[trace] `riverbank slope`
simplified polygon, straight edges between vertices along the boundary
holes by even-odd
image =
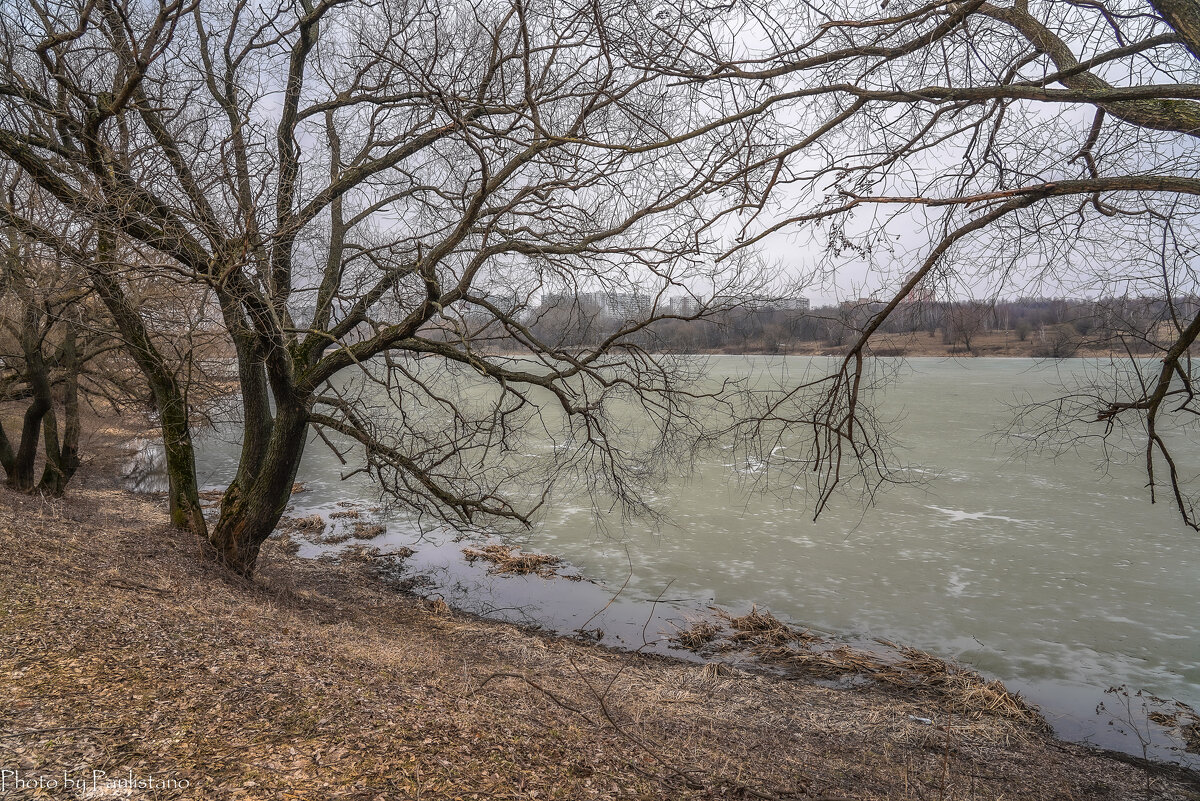
[[[616,652],[455,614],[384,586],[362,563],[305,562],[269,545],[253,583],[235,579],[205,559],[201,543],[169,527],[157,498],[126,493],[111,483],[113,459],[96,458],[61,502],[0,491],[0,767],[7,772],[1,797],[196,799],[559,799],[620,798],[1071,799],[1200,798],[1200,786],[1191,774],[1152,769],[1055,740],[1036,727],[993,718],[966,719],[925,698],[879,688],[837,689]],[[65,788],[67,779],[93,784]]]

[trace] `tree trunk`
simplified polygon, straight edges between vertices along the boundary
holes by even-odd
[[[0,466],[3,470],[7,479],[15,470],[16,456],[2,424],[0,421]]]
[[[253,575],[261,545],[273,532],[288,503],[305,446],[307,430],[307,415],[303,406],[294,403],[280,404],[274,419],[264,458],[258,466],[241,465],[238,476],[227,490],[222,502],[220,517],[208,538],[218,558],[226,567],[246,577]]]
[[[172,524],[177,528],[189,530],[202,538],[207,535],[207,526],[199,500],[198,480],[196,476],[194,448],[190,433],[190,424],[187,406],[172,376],[171,380],[154,388],[155,401],[160,417],[169,487],[169,511]]]
[[[64,429],[61,441],[59,441],[57,419],[52,407],[43,420],[46,462],[38,488],[39,492],[55,497],[62,496],[69,481],[75,473],[79,464],[78,448],[80,436],[78,397],[78,379],[80,368],[76,339],[77,331],[75,324],[68,320],[60,361],[65,372],[63,384],[63,403]]]
[[[172,524],[202,537],[207,536],[207,526],[199,501],[194,449],[191,437],[188,408],[175,376],[150,339],[146,326],[118,283],[107,271],[107,260],[111,257],[112,245],[110,236],[102,235],[96,258],[88,269],[92,284],[111,315],[124,340],[127,349],[148,381],[160,419],[169,485],[169,507]]]
[[[52,400],[47,370],[42,355],[39,335],[40,317],[32,303],[26,303],[23,325],[20,338],[32,400],[24,415],[21,436],[12,469],[8,473],[7,485],[20,491],[32,491],[34,484],[34,470],[43,418],[52,411]]]
[[[34,468],[42,421],[50,407],[49,404],[35,398],[24,414],[20,441],[12,463],[12,469],[7,471],[7,486],[20,491],[31,491],[33,487]]]

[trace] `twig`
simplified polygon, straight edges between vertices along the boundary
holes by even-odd
[[[137,591],[147,591],[162,594],[173,594],[172,590],[165,589],[139,583],[127,582],[115,579],[103,582],[108,586]]]
[[[521,680],[541,693],[562,708],[579,715],[590,724],[595,725],[594,721],[582,710],[568,703],[546,688],[524,675],[510,672],[497,672],[488,676],[472,691],[472,695],[478,692],[492,680],[499,678],[511,678]]]

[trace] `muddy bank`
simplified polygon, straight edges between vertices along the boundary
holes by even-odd
[[[974,717],[931,695],[878,685],[840,688],[616,651],[452,613],[444,605],[398,594],[369,568],[370,559],[343,559],[339,564],[300,559],[273,543],[265,552],[261,574],[253,583],[233,579],[203,559],[201,543],[169,529],[158,503],[92,479],[55,504],[0,490],[0,627],[0,768],[59,786],[42,794],[54,798],[98,797],[62,785],[93,771],[144,783],[124,797],[151,798],[814,798],[1200,798],[1195,775],[1126,761],[1055,740],[1033,721],[985,714]],[[779,640],[769,621],[743,621],[733,629]],[[11,798],[35,797],[8,787]]]

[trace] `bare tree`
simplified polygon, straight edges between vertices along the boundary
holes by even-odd
[[[199,503],[190,425],[194,416],[202,416],[220,390],[196,355],[213,349],[213,334],[203,327],[205,301],[193,285],[181,289],[178,275],[159,275],[135,247],[119,244],[113,232],[94,228],[54,204],[52,199],[16,179],[0,209],[0,222],[6,223],[12,252],[10,275],[21,277],[17,284],[27,286],[26,299],[47,305],[37,318],[47,322],[39,341],[43,341],[62,315],[50,313],[48,298],[69,304],[74,311],[86,311],[86,326],[71,324],[69,341],[82,337],[85,349],[68,348],[78,359],[86,385],[80,385],[88,402],[101,401],[107,411],[120,410],[130,401],[147,395],[134,387],[129,363],[111,363],[111,351],[121,346],[145,380],[150,404],[158,414],[163,434],[169,483],[168,500],[172,522],[203,535],[206,525]],[[25,355],[21,375],[37,362]],[[77,421],[68,424],[68,431],[78,436]],[[47,448],[52,449],[55,442],[47,431]],[[101,354],[109,357],[101,363],[91,364]],[[22,328],[31,331],[32,317]]]
[[[1160,363],[1119,364],[1077,404],[1058,407],[1072,419],[1059,418],[1044,431],[1110,437],[1120,425],[1140,431],[1151,491],[1165,483],[1189,526],[1200,525],[1163,432],[1194,418],[1192,348],[1200,331],[1195,263],[1200,123],[1200,26],[1195,4],[1181,0],[995,3],[991,1],[933,2],[798,4],[769,2],[733,11],[754,35],[726,45],[725,56],[680,77],[744,87],[757,95],[756,113],[772,115],[775,147],[760,159],[760,199],[736,210],[746,246],[782,230],[809,230],[826,251],[825,268],[835,273],[850,257],[896,276],[887,302],[861,327],[835,375],[796,389],[767,410],[818,433],[813,458],[821,460],[818,509],[849,473],[865,469],[878,482],[888,478],[863,428],[869,339],[920,284],[1000,293],[1033,289],[1158,299],[1164,313],[1148,336]]]
[[[0,330],[0,401],[26,402],[16,448],[0,423],[0,459],[9,487],[24,491],[40,491],[59,496],[78,466],[79,425],[78,389],[82,360],[78,340],[82,294],[68,271],[64,274],[56,260],[39,258],[19,235],[9,229],[0,266],[0,303],[4,307],[3,326]],[[44,442],[45,466],[41,479],[35,484],[35,461]],[[60,389],[65,427],[60,436],[54,389]]]
[[[5,246],[0,261],[0,306],[5,311],[0,324],[0,402],[25,405],[19,438],[14,445],[0,424],[0,460],[11,488],[61,496],[80,463],[80,405],[101,402],[111,406],[128,402],[135,394],[127,380],[128,370],[120,357],[121,343],[111,332],[100,305],[77,266],[9,227],[0,231]],[[44,461],[43,473],[35,485],[35,467],[40,445]]]
[[[973,353],[972,340],[986,332],[989,319],[993,312],[989,304],[972,300],[962,303],[952,304],[948,307],[944,322],[944,340],[948,345],[960,342],[968,353]]]
[[[686,290],[705,300],[690,316],[700,320],[761,286],[752,259],[712,260],[720,234],[706,225],[716,207],[745,195],[747,143],[760,138],[753,115],[716,129],[705,123],[731,101],[724,86],[665,81],[663,66],[682,71],[691,55],[678,44],[700,36],[711,12],[673,13],[597,3],[574,6],[521,0],[484,4],[411,1],[297,0],[266,8],[229,4],[103,0],[80,4],[39,0],[0,10],[0,155],[20,169],[84,228],[101,232],[91,275],[119,311],[125,281],[117,248],[144,250],[142,269],[209,287],[235,355],[242,403],[241,458],[208,538],[224,563],[247,576],[283,510],[311,430],[340,452],[353,443],[376,479],[413,511],[466,523],[529,519],[552,483],[574,477],[631,508],[643,507],[642,483],[671,468],[710,433],[703,412],[727,402],[728,388],[702,389],[692,367],[646,350],[645,330],[668,313],[668,297]],[[546,342],[529,316],[546,295],[599,293],[630,305],[603,336]],[[89,254],[33,225],[12,208],[9,223],[87,263]],[[522,462],[522,432],[551,435],[558,446]],[[132,345],[148,377],[166,380],[144,336]],[[190,443],[171,463],[192,478],[188,501],[195,497]],[[636,432],[614,421],[613,408],[640,412]],[[181,393],[163,385],[155,389],[167,405]],[[167,439],[187,435],[186,412]],[[137,340],[136,317],[121,329]]]

